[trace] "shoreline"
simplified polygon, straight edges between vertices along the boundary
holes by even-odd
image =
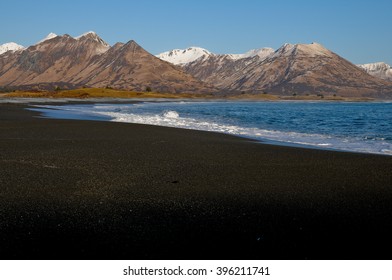
[[[77,115],[75,116],[71,113],[64,112],[63,116],[57,116],[49,111],[57,112],[57,109],[43,107],[46,105],[76,105],[113,104],[130,104],[141,103],[172,102],[177,103],[183,100],[145,100],[143,100],[135,100],[131,101],[123,100],[115,100],[112,102],[109,100],[101,101],[97,100],[93,100],[82,102],[75,101],[50,104],[52,103],[41,103],[43,108],[37,108],[33,107],[27,108],[28,110],[40,112],[41,116],[45,118],[62,119],[87,120],[98,121],[119,122],[112,120],[115,118],[104,115],[100,116],[88,115]],[[233,134],[226,132],[207,130],[185,127],[158,125],[157,126],[178,128],[181,129],[188,129],[198,131],[212,132],[230,135],[251,141],[255,141],[264,144],[299,148],[331,151],[338,152],[343,152],[365,154],[370,154],[388,156],[392,156],[392,154],[379,151],[375,151],[371,152],[367,151],[353,150],[345,149],[337,147],[330,147],[319,145],[313,145],[309,143],[284,141],[265,138],[258,138],[254,136],[241,134]],[[208,102],[212,100],[200,99],[202,100],[184,100],[182,101],[191,102]],[[213,102],[239,102],[239,100],[220,100],[213,100]],[[296,102],[294,101],[282,101],[285,102]],[[265,101],[268,102],[275,102],[273,101]],[[37,104],[32,105],[37,107]],[[29,102],[27,105],[31,105]]]
[[[225,134],[137,124],[36,118],[37,113],[24,110],[25,104],[0,104],[0,171],[0,259],[390,259],[392,226],[392,173],[392,158],[378,155],[328,151],[269,145]]]

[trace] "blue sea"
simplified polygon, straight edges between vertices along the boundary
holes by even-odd
[[[171,101],[159,102],[155,101],[130,104],[111,104],[53,105],[37,105],[36,110],[43,112],[48,118],[89,119],[120,122],[138,123],[154,125],[225,133],[279,144],[312,147],[337,150],[379,154],[392,155],[392,103],[384,102],[337,102],[281,101],[277,102],[249,101],[207,101],[203,102],[187,101]]]

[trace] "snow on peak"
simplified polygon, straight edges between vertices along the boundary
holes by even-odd
[[[74,38],[77,40],[80,39],[89,35],[92,35],[94,37],[98,37],[98,35],[93,31],[90,31],[86,32]]]
[[[107,51],[110,47],[110,45],[103,40],[93,31],[89,31],[89,32],[84,33],[79,36],[78,36],[73,39],[79,40],[84,38],[88,38],[93,40],[97,42],[101,45],[97,50],[97,54],[101,54]]]
[[[205,49],[198,47],[191,47],[186,49],[176,49],[169,51],[156,55],[157,57],[161,59],[177,65],[183,65],[194,61],[202,57],[207,58],[214,55],[214,54]],[[260,49],[254,49],[247,52],[243,54],[228,54],[222,55],[234,60],[242,59],[244,58],[253,57],[257,56],[263,59],[275,52],[272,48],[262,48]]]
[[[43,42],[54,38],[57,37],[57,34],[51,32],[51,33],[48,34],[44,39],[40,40],[37,44],[39,44]]]
[[[203,56],[207,57],[211,55],[212,55],[212,53],[205,49],[198,47],[190,47],[186,49],[176,49],[158,54],[156,57],[160,58],[160,59],[171,63],[177,65],[183,65],[194,61],[198,59]]]
[[[383,62],[375,62],[377,63],[362,64],[356,65],[359,67],[363,69],[369,74],[376,77],[386,80],[392,81],[392,67],[389,65]]]
[[[282,56],[288,56],[292,54],[295,50],[297,45],[286,43],[282,46],[271,55],[272,58]]]
[[[272,48],[262,48],[258,49],[253,49],[243,54],[228,54],[228,56],[234,60],[242,59],[244,58],[253,57],[257,56],[263,59],[275,52],[274,51]]]
[[[2,45],[0,45],[0,54],[2,54],[8,51],[14,51],[12,52],[19,50],[24,49],[24,47],[13,42],[8,42],[10,43],[6,43]]]
[[[384,62],[375,62],[377,63],[360,64],[358,66],[366,70],[367,71],[371,71],[388,70],[392,67]]]
[[[330,56],[333,54],[331,52],[320,44],[314,42],[310,44],[292,44],[286,43],[277,50],[271,48],[267,48],[253,49],[245,53],[241,54],[223,54],[218,56],[234,60],[238,60],[251,57],[258,57],[262,60],[269,58],[284,56],[289,56],[295,53],[299,53],[310,57],[321,56]],[[157,57],[161,59],[177,65],[183,65],[195,61],[202,57],[203,61],[209,57],[217,56],[205,49],[198,47],[191,47],[187,49],[176,49],[169,51],[156,55]]]

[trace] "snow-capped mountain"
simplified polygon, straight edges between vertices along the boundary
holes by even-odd
[[[6,43],[2,45],[0,45],[0,54],[2,54],[8,51],[15,51],[19,50],[24,49],[24,47],[13,42],[9,42],[11,43]]]
[[[317,94],[343,96],[378,96],[382,98],[392,92],[392,85],[386,81],[382,81],[366,73],[353,64],[317,43],[309,44],[285,44],[277,50],[263,58],[252,56],[236,59],[230,59],[228,55],[212,55],[205,59],[198,59],[182,66],[186,72],[203,81],[228,91],[240,91],[248,93],[257,93],[266,92],[284,95],[294,95]]]
[[[162,60],[169,62],[176,65],[183,65],[196,60],[203,56],[209,57],[208,56],[212,55],[212,53],[205,49],[198,47],[190,47],[186,49],[176,49],[158,54],[159,55],[155,55]]]
[[[272,54],[275,51],[271,48],[267,48],[253,49],[243,54],[215,54],[203,48],[199,47],[192,47],[185,49],[176,49],[158,54],[157,57],[165,61],[169,62],[173,64],[182,66],[197,60],[203,57],[203,60],[207,59],[213,56],[219,56],[221,60],[223,57],[228,59],[235,60],[258,56],[259,58],[263,59]]]
[[[373,76],[386,80],[392,81],[392,70],[391,66],[383,62],[379,62],[375,63],[364,64],[356,65],[363,69],[368,73]]]
[[[57,34],[50,32],[52,33],[50,33],[44,38],[38,42],[36,43],[39,44],[43,42],[54,38],[58,36]]]

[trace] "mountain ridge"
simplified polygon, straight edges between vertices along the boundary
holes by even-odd
[[[376,77],[377,71],[390,71],[389,65],[379,63],[371,66],[357,66],[316,42],[309,44],[285,44],[276,50],[269,48],[254,49],[242,54],[215,54],[205,49],[198,47],[168,51],[155,56],[145,50],[133,40],[123,43],[117,43],[111,46],[94,32],[90,31],[75,37],[65,34],[61,36],[51,33],[38,43],[29,47],[0,53],[0,87],[25,88],[52,88],[60,84],[65,88],[88,87],[110,87],[137,91],[150,90],[175,93],[219,93],[233,94],[246,93],[250,94],[269,93],[280,95],[324,95],[350,97],[392,98],[392,82]]]
[[[132,40],[124,44],[120,42],[111,47],[94,32],[88,32],[75,38],[67,34],[51,38],[29,47],[19,52],[6,53],[0,56],[0,86],[6,87],[27,88],[54,87],[53,84],[61,84],[68,88],[72,88],[85,86],[90,87],[114,87],[118,89],[141,90],[151,89],[157,91],[193,93],[197,92],[204,93],[217,91],[217,89],[198,80],[186,73],[180,68],[157,58],[146,51]]]
[[[368,74],[360,68],[317,43],[310,44],[285,44],[274,52],[264,58],[252,57],[240,59],[233,61],[227,59],[227,55],[211,56],[206,59],[198,59],[182,66],[186,71],[201,80],[212,84],[225,90],[232,90],[250,93],[271,93],[281,95],[309,95],[313,94],[351,97],[356,95],[364,97],[391,98],[392,90],[392,83],[375,77]]]

